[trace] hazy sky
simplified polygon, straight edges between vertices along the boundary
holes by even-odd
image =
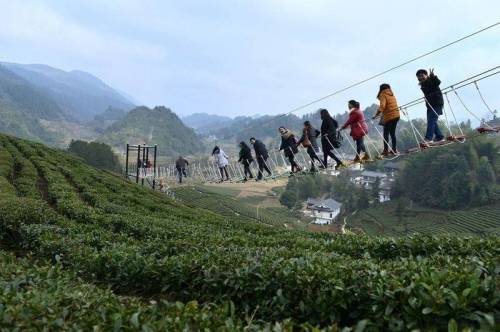
[[[67,70],[80,69],[96,75],[112,86],[129,94],[148,106],[165,105],[182,115],[197,112],[231,115],[274,114],[281,113],[471,32],[500,20],[500,1],[336,1],[332,0],[248,1],[228,0],[200,1],[128,1],[124,0],[22,1],[0,0],[0,60],[23,63],[42,63]],[[392,85],[401,104],[421,95],[414,75],[417,68],[435,67],[445,86],[500,63],[500,26],[471,39],[302,111],[312,111],[321,106],[336,112],[344,111],[347,99],[359,99],[364,106],[373,103],[380,83],[386,82]],[[496,108],[500,103],[500,75],[481,83],[489,100]],[[465,96],[472,106],[485,113],[471,89]]]

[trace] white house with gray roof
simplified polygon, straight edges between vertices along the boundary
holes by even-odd
[[[317,199],[308,199],[307,204],[307,208],[310,212],[311,217],[314,219],[312,223],[322,225],[328,225],[332,224],[335,219],[340,213],[342,204],[332,199],[321,200]]]

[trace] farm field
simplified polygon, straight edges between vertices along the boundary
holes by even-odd
[[[498,323],[500,312],[500,237],[454,234],[435,237],[422,234],[404,237],[376,237],[314,233],[284,226],[283,218],[275,219],[271,210],[257,214],[256,209],[199,188],[181,187],[174,200],[130,183],[119,176],[87,166],[81,160],[39,144],[0,134],[0,330],[188,331],[209,330],[236,331],[289,331],[300,330],[355,331],[453,330],[471,329],[493,331]],[[464,217],[459,214],[454,217],[458,224]]]
[[[430,235],[449,234],[456,234],[454,235],[467,234],[485,236],[492,234],[500,235],[500,201],[487,206],[464,210],[452,211],[436,210],[417,207],[408,208],[404,213],[404,220],[400,222],[395,211],[396,207],[396,202],[389,202],[376,207],[364,210],[348,218],[348,226],[351,228],[359,228],[371,235],[378,235],[401,236],[407,234],[418,233]]]

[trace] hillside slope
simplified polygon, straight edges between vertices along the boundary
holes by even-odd
[[[110,106],[116,108],[127,110],[134,108],[133,103],[98,78],[88,73],[76,70],[68,72],[55,68],[49,66],[36,64],[30,65],[7,63],[0,63],[0,64],[28,82],[33,86],[44,92],[47,97],[51,99],[69,116],[80,121],[87,121],[92,119],[95,115],[100,113]]]
[[[438,330],[470,328],[492,330],[499,313],[500,238],[416,237],[392,239],[315,234],[248,222],[187,206],[127,182],[121,177],[94,169],[61,151],[49,149],[40,144],[0,135],[0,298],[2,302],[0,329],[99,330],[202,330],[206,328],[235,331],[312,329],[315,325],[337,331],[344,327],[377,330]]]
[[[26,80],[0,65],[0,132],[8,133],[26,138],[45,141],[51,144],[58,136],[45,130],[40,121],[57,121],[69,119],[67,114],[50,98],[46,96],[42,90],[32,85]]]
[[[123,150],[127,143],[132,144],[157,144],[161,155],[176,158],[178,154],[182,154],[186,155],[204,151],[203,145],[195,133],[193,129],[186,127],[178,117],[178,116],[169,109],[164,107],[156,107],[152,109],[145,107],[138,107],[131,111],[124,117],[105,129],[103,133],[97,140]]]

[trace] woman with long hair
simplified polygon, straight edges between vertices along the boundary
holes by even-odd
[[[320,135],[320,131],[315,128],[311,125],[310,121],[305,121],[304,123],[303,132],[302,136],[298,143],[299,145],[301,144],[305,148],[311,160],[311,167],[310,171],[312,172],[316,171],[315,163],[316,159],[322,166],[323,164],[319,157],[318,158],[319,149],[317,141],[317,137]]]
[[[365,120],[363,112],[360,109],[360,103],[354,100],[350,100],[348,103],[348,107],[350,111],[348,119],[344,125],[342,126],[341,130],[345,129],[350,126],[351,130],[350,135],[356,143],[356,156],[353,162],[358,162],[370,160],[370,157],[365,146],[364,141],[364,137],[368,131],[368,127]],[[362,152],[364,152],[364,156],[360,157]]]
[[[302,169],[295,160],[295,156],[298,152],[297,143],[294,135],[292,131],[284,127],[280,127],[279,130],[281,137],[281,144],[279,150],[284,152],[285,157],[287,157],[291,165],[291,172],[294,173],[301,171]]]
[[[226,179],[229,180],[229,175],[227,169],[227,167],[229,163],[229,158],[224,152],[224,151],[217,146],[215,146],[212,152],[212,156],[213,156],[216,162],[220,172],[221,176],[221,181],[224,181],[224,174],[226,175]]]
[[[247,175],[251,180],[253,177],[253,175],[250,169],[250,165],[254,160],[252,156],[251,150],[249,146],[243,141],[242,140],[239,144],[240,149],[238,162],[242,163],[244,167],[244,181],[247,181]]]
[[[380,102],[380,105],[377,112],[373,118],[374,119],[381,115],[381,121],[383,124],[384,149],[382,155],[387,156],[393,154],[398,154],[396,136],[396,129],[400,116],[399,109],[396,98],[389,84],[384,83],[380,85],[379,92],[377,96]],[[389,135],[392,143],[392,148],[389,152]]]
[[[321,142],[323,153],[323,164],[322,166],[326,168],[328,165],[328,156],[335,160],[336,164],[335,169],[337,169],[343,165],[342,161],[333,153],[336,144],[338,147],[337,134],[338,124],[336,120],[332,118],[327,109],[320,109],[320,116],[322,121],[321,128]]]

